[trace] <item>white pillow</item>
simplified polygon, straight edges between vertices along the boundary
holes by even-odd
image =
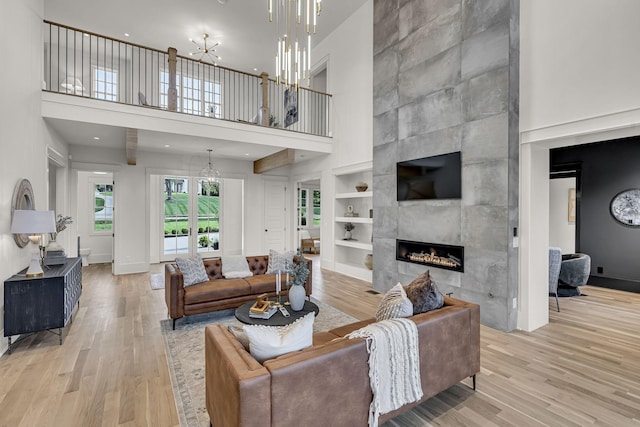
[[[295,254],[295,251],[287,251],[283,253],[280,253],[274,250],[269,250],[269,257],[268,266],[266,274],[274,274],[278,272],[278,271],[285,272],[289,266],[293,264],[293,258]]]
[[[184,288],[199,283],[209,281],[209,278],[207,274],[202,259],[199,255],[187,258],[176,258],[176,263],[183,275]]]
[[[224,277],[228,279],[236,279],[249,277],[253,276],[253,273],[249,271],[229,271],[231,272],[224,273]]]
[[[295,351],[301,350],[312,345],[313,325],[315,314],[312,312],[297,320],[293,323],[289,325],[280,327],[257,325],[248,325],[244,326],[244,330],[249,338],[251,355],[260,363],[268,359],[274,358],[280,355]]]
[[[377,309],[375,317],[377,321],[401,317],[409,317],[413,315],[413,304],[409,299],[401,283],[398,283],[385,294]]]
[[[222,270],[222,275],[226,278],[240,278],[249,277],[253,275],[249,268],[249,266],[245,257],[241,255],[233,255],[229,256],[221,256]]]

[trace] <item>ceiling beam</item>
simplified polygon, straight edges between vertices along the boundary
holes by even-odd
[[[294,163],[295,155],[295,149],[284,149],[284,150],[262,158],[254,161],[253,166],[253,170],[254,174],[259,174],[284,166],[290,165]]]
[[[127,161],[128,165],[136,165],[136,161],[138,141],[138,129],[126,128],[126,153]]]

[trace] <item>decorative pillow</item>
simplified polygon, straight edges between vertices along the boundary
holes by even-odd
[[[408,285],[404,287],[404,289],[409,299],[413,304],[413,314],[416,314],[425,312],[442,307],[444,303],[444,297],[430,277],[429,269],[427,271],[416,278]]]
[[[187,258],[176,258],[176,262],[183,275],[184,285],[186,287],[210,280],[207,274],[202,259],[199,255]]]
[[[289,265],[293,264],[293,258],[295,254],[295,251],[287,251],[283,253],[280,253],[274,250],[270,250],[269,253],[268,267],[266,273],[267,274],[273,274],[279,272],[277,271],[285,272],[288,266]]]
[[[236,326],[230,325],[228,327],[229,332],[240,342],[247,352],[248,351],[249,351],[250,346],[249,339],[246,333],[243,329]]]
[[[253,275],[249,268],[249,266],[245,257],[241,255],[233,255],[229,256],[221,256],[222,270],[222,275],[226,278],[240,278],[249,277]]]
[[[257,361],[262,362],[280,355],[310,347],[312,344],[314,313],[309,313],[288,326],[277,327],[258,325],[250,325],[244,326],[244,330],[248,337],[250,344],[250,353]]]
[[[398,283],[387,292],[378,307],[375,316],[377,321],[401,317],[409,317],[413,315],[413,304],[408,298],[402,285]]]

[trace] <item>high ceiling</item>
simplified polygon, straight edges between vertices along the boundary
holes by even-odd
[[[199,40],[206,32],[212,40],[221,42],[215,53],[222,57],[218,65],[257,74],[264,71],[273,74],[277,36],[274,24],[268,22],[267,1],[263,0],[91,0],[45,0],[45,18],[51,21],[160,50],[166,50],[170,47],[176,48],[179,54],[186,56],[196,49],[189,39]],[[317,44],[363,4],[367,0],[322,0],[322,14],[318,19],[318,31],[312,40],[312,44]]]
[[[215,53],[222,57],[218,65],[259,75],[263,71],[273,74],[277,36],[274,24],[268,22],[267,1],[260,0],[45,0],[45,19],[58,23],[132,43],[165,51],[170,47],[176,48],[179,55],[186,56],[196,48],[188,38],[198,40],[206,32],[214,42],[221,42]],[[156,147],[172,145],[165,150],[190,154],[201,153],[207,148],[215,148],[218,157],[255,160],[278,151],[282,148],[215,139],[195,138],[184,135],[165,135],[156,132],[153,137],[154,147],[139,143],[139,149],[156,151]],[[75,145],[98,146],[124,149],[125,139],[125,128],[60,120],[47,120],[66,141]],[[322,14],[318,18],[318,31],[311,43],[315,46],[368,0],[322,0]],[[296,150],[296,160],[313,157],[319,154]]]

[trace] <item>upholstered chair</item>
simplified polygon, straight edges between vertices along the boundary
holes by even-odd
[[[313,250],[314,254],[318,253],[320,249],[320,238],[312,238],[308,230],[300,230],[301,251],[302,249],[303,253],[306,249]]]
[[[562,260],[562,249],[555,247],[549,247],[549,296],[555,296],[557,308],[558,313],[560,310],[559,306],[558,291],[558,282],[561,268]]]
[[[574,254],[563,255],[561,265],[559,277],[560,289],[560,295],[565,296],[576,296],[581,295],[579,287],[587,284],[591,269],[591,260],[589,255],[581,253],[576,253]]]

